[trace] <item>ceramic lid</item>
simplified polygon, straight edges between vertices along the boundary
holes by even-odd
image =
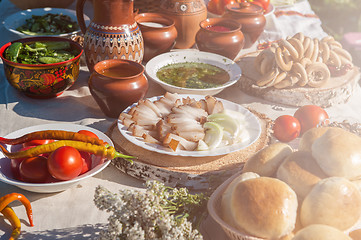
[[[228,4],[226,7],[228,10],[239,13],[246,14],[263,14],[263,8],[260,6],[246,2],[241,2],[243,3],[238,3]]]

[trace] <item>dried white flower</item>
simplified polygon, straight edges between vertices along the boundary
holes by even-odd
[[[198,240],[203,239],[202,235],[195,229],[193,229],[192,223],[188,219],[192,221],[200,214],[195,211],[200,211],[205,205],[207,198],[202,194],[197,194],[193,195],[188,193],[187,189],[183,188],[180,189],[167,187],[163,184],[156,181],[148,181],[146,184],[147,189],[145,191],[127,190],[120,190],[118,194],[113,194],[102,186],[98,186],[95,191],[94,203],[99,209],[113,213],[109,218],[108,229],[101,232],[99,239],[115,239],[140,240],[144,239],[165,240],[172,240],[176,239],[183,240]]]

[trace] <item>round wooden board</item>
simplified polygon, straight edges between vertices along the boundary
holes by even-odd
[[[258,53],[251,53],[239,59],[238,63],[242,70],[242,76],[239,82],[239,85],[242,91],[248,94],[276,103],[297,107],[305,105],[317,105],[323,107],[327,107],[348,102],[354,91],[360,79],[360,71],[358,67],[354,66],[346,75],[338,77],[332,77],[326,85],[320,88],[301,87],[278,89],[271,87],[266,88],[255,85],[255,81],[261,77],[260,73],[254,68],[254,60]]]
[[[172,156],[153,152],[142,148],[125,139],[118,129],[117,122],[114,122],[106,134],[112,139],[117,151],[137,157],[133,164],[121,158],[112,159],[112,164],[121,171],[131,176],[141,180],[157,180],[174,187],[187,187],[195,190],[214,189],[226,179],[241,169],[243,165],[253,154],[266,146],[270,143],[270,128],[272,121],[264,115],[250,109],[260,120],[262,130],[260,138],[250,146],[245,149],[225,155],[210,158],[204,157],[200,158]]]

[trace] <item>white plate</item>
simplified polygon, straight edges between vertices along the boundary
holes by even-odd
[[[82,180],[86,179],[102,171],[110,162],[110,160],[106,160],[102,163],[93,168],[89,171],[71,180],[51,183],[29,183],[20,181],[15,179],[11,171],[10,163],[10,159],[6,158],[0,150],[0,181],[8,184],[13,185],[26,190],[34,192],[45,193],[58,192],[63,191]],[[99,138],[108,143],[112,146],[114,146],[110,138],[103,133],[95,129],[85,126],[73,124],[46,124],[42,125],[38,125],[21,129],[11,133],[5,136],[5,138],[14,138],[19,137],[28,133],[41,130],[64,130],[76,132],[80,130],[86,130],[94,132]],[[10,150],[12,146],[10,145],[6,145],[7,150],[11,151]]]
[[[55,35],[28,35],[18,31],[16,29],[26,23],[26,19],[28,19],[32,17],[32,15],[42,16],[48,13],[56,14],[60,14],[61,13],[70,17],[73,21],[77,22],[77,20],[76,11],[70,9],[54,8],[37,8],[35,9],[29,9],[15,13],[7,17],[3,23],[4,23],[4,27],[9,31],[17,35],[22,38],[28,37],[31,36],[35,37],[40,36],[48,36],[65,37],[69,37],[75,34],[79,34],[82,30],[74,31],[74,32]],[[89,24],[90,20],[86,15],[83,16],[87,26]]]
[[[245,120],[247,124],[246,128],[249,132],[250,137],[248,141],[214,149],[210,151],[191,151],[179,150],[174,152],[169,148],[156,144],[146,143],[142,138],[134,137],[118,119],[118,128],[122,135],[129,141],[133,143],[138,146],[148,150],[164,154],[175,156],[199,157],[216,156],[224,155],[233,152],[241,150],[249,146],[255,142],[260,136],[261,132],[261,126],[259,121],[257,117],[248,110],[240,105],[226,100],[217,98],[218,100],[222,101],[224,108],[227,109],[240,112],[245,116]],[[184,95],[180,94],[179,97],[184,98],[188,97],[199,100],[205,97],[201,95]],[[161,97],[159,96],[155,97],[149,98],[150,101],[155,101]],[[124,112],[128,112],[135,104],[124,110]]]
[[[180,50],[161,54],[149,60],[145,67],[145,70],[148,77],[163,87],[167,91],[173,93],[186,94],[209,95],[214,95],[220,92],[226,88],[234,84],[240,79],[242,71],[238,64],[226,57],[217,54],[195,50]],[[195,89],[178,87],[173,85],[168,84],[160,80],[156,75],[157,71],[164,66],[171,64],[178,63],[182,62],[197,62],[204,63],[216,66],[221,68],[228,72],[230,76],[230,80],[226,83],[221,86],[213,88],[201,89]]]

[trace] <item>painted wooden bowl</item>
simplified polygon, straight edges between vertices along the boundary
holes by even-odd
[[[82,47],[77,43],[69,39],[56,37],[34,37],[32,38],[26,38],[7,43],[0,48],[0,56],[3,61],[5,75],[9,83],[15,88],[30,97],[37,98],[49,98],[58,96],[73,85],[79,76],[80,62],[80,56],[82,55],[83,51]],[[16,42],[26,43],[39,42],[48,42],[50,41],[66,41],[70,43],[71,50],[75,52],[75,57],[69,60],[61,62],[48,64],[26,64],[13,62],[5,58],[5,52],[8,47]]]

